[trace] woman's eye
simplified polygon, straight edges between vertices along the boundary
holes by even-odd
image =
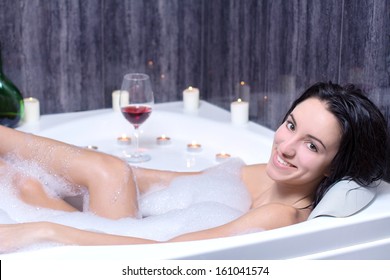
[[[289,130],[294,131],[295,129],[295,125],[291,122],[289,121],[288,120],[286,125]]]
[[[319,151],[318,150],[316,145],[312,143],[308,143],[308,148],[313,151],[315,152]]]

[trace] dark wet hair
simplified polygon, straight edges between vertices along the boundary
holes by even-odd
[[[359,185],[368,186],[373,182],[380,179],[384,176],[386,165],[387,143],[388,133],[386,120],[381,112],[374,103],[367,98],[362,90],[352,85],[347,85],[343,87],[337,84],[320,82],[313,85],[304,92],[299,98],[295,100],[284,119],[285,120],[298,104],[309,98],[317,98],[327,104],[327,108],[337,119],[340,125],[342,136],[339,150],[332,161],[330,168],[329,176],[325,177],[319,186],[313,202],[313,206],[317,205],[329,188],[336,182],[342,179],[347,179],[356,181]]]

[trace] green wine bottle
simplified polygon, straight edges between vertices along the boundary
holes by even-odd
[[[11,127],[16,127],[21,119],[23,115],[24,111],[24,106],[23,99],[22,95],[18,89],[4,74],[2,70],[1,51],[1,44],[0,47],[0,125]]]

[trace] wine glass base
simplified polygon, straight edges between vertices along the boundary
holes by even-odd
[[[130,163],[140,163],[144,162],[149,161],[151,160],[151,156],[147,154],[135,153],[137,154],[128,154],[122,158],[125,158],[123,159]]]

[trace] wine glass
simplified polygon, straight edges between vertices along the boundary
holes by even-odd
[[[126,160],[131,163],[139,163],[147,161],[151,159],[150,155],[146,154],[139,149],[139,126],[148,119],[152,111],[152,106],[154,103],[154,96],[151,84],[150,78],[148,75],[140,73],[130,73],[125,75],[122,82],[120,98],[119,99],[121,111],[126,120],[130,122],[134,127],[135,151],[124,156]]]

